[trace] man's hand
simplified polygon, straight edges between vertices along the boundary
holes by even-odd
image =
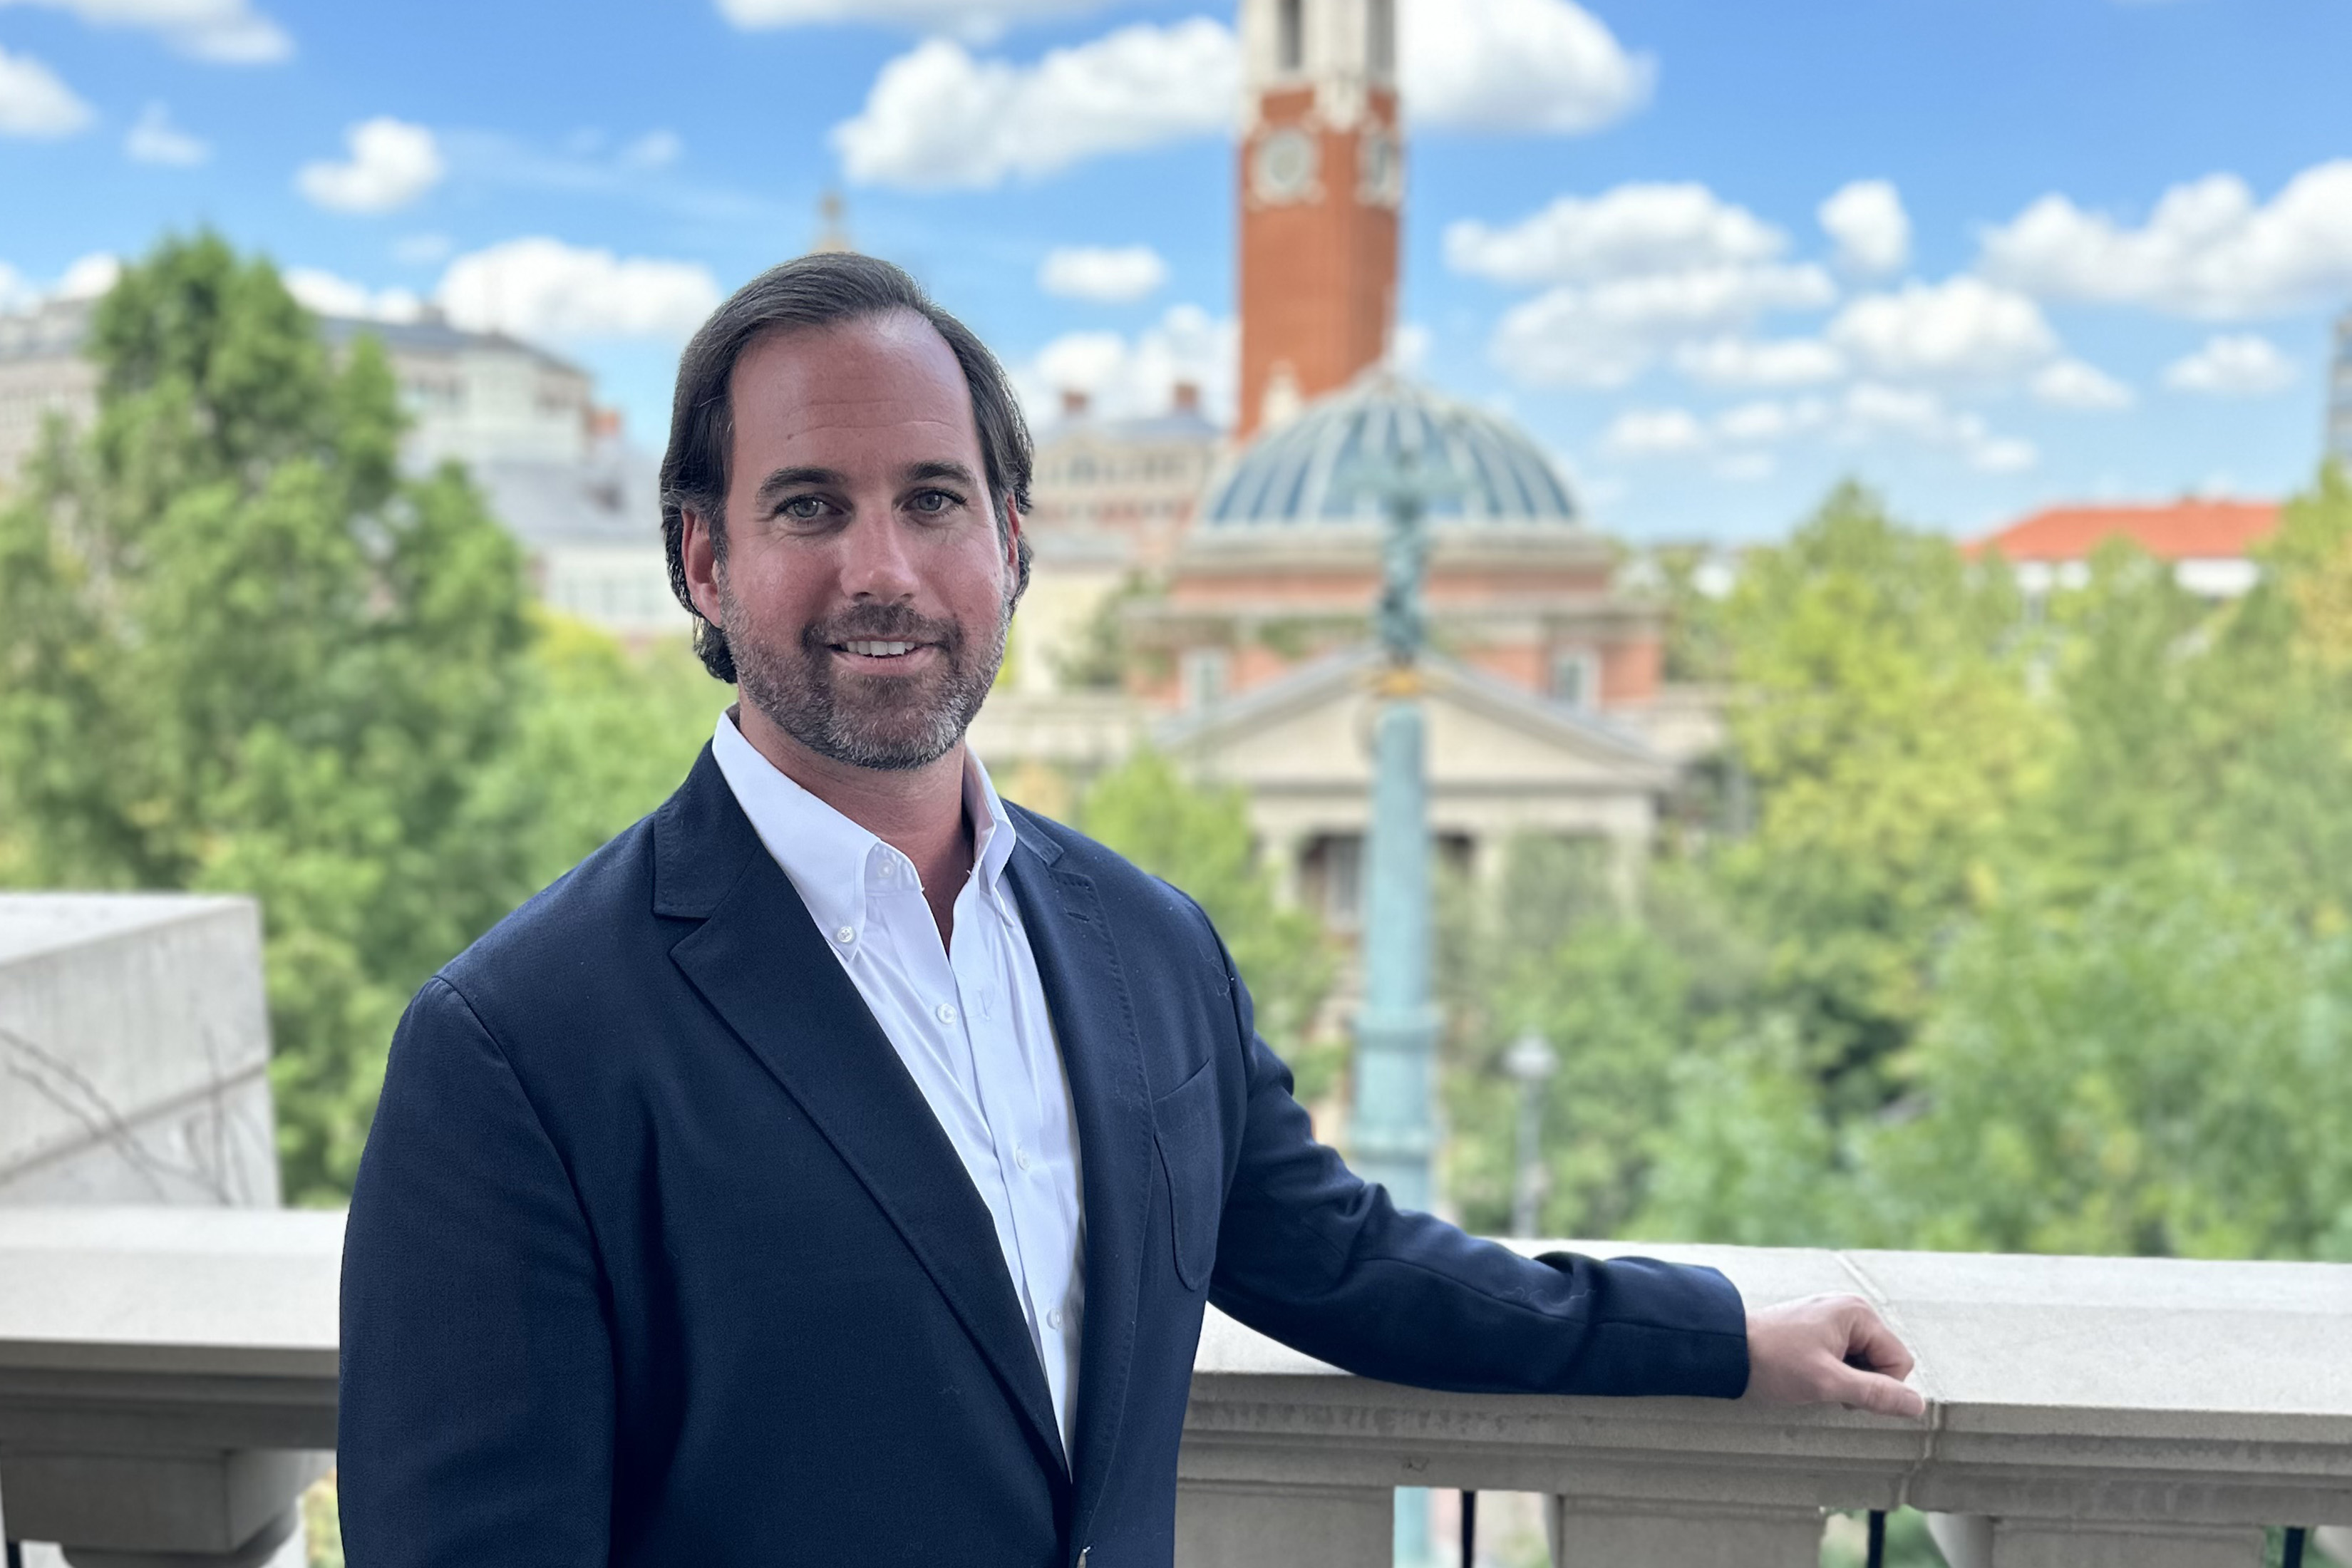
[[[1747,1319],[1750,1371],[1746,1398],[1761,1403],[1793,1405],[1834,1403],[1889,1416],[1916,1417],[1925,1414],[1925,1399],[1900,1381],[1913,1371],[1913,1356],[1865,1300],[1851,1295],[1822,1295],[1783,1303],[1751,1312]]]

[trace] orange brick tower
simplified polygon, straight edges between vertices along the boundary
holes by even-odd
[[[1395,76],[1395,0],[1241,0],[1247,122],[1239,151],[1241,358],[1239,437],[1245,439],[1264,424],[1280,424],[1305,401],[1343,386],[1385,353],[1395,308],[1403,170]]]

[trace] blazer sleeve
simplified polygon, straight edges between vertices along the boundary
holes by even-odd
[[[1383,1187],[1362,1180],[1313,1137],[1308,1117],[1293,1097],[1291,1072],[1255,1032],[1252,1001],[1225,953],[1245,1094],[1239,1142],[1222,1217],[1210,1299],[1231,1317],[1318,1358],[1363,1376],[1454,1392],[1738,1397],[1748,1384],[1746,1315],[1738,1291],[1716,1269],[1629,1258],[1601,1260],[1559,1251],[1531,1260],[1429,1215],[1397,1208]]]
[[[353,1568],[404,1568],[466,1563],[600,1568],[608,1561],[614,1412],[613,1361],[596,1251],[567,1173],[505,1054],[457,990],[437,977],[414,1000],[394,1037],[384,1087],[350,1205],[342,1278],[339,1489],[345,1552]]]

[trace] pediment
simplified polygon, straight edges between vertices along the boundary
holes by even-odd
[[[1639,740],[1457,664],[1441,661],[1427,666],[1423,696],[1429,781],[1435,791],[1654,792],[1671,785],[1674,767]],[[1159,743],[1220,781],[1269,790],[1361,789],[1370,786],[1377,660],[1360,651],[1325,660],[1213,710],[1162,726]]]

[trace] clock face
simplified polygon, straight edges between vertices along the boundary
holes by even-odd
[[[1394,137],[1375,131],[1365,135],[1360,143],[1359,199],[1372,205],[1393,206],[1402,203],[1403,174],[1402,149]]]
[[[1257,144],[1252,158],[1252,182],[1255,193],[1262,201],[1276,202],[1296,201],[1305,195],[1316,177],[1318,158],[1316,143],[1308,135],[1296,129],[1279,129],[1269,133]]]

